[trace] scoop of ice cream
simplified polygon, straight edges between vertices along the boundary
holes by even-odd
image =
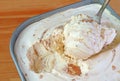
[[[64,27],[64,33],[65,41],[64,39],[65,53],[67,54],[71,54],[77,57],[78,58],[82,59],[86,59],[91,56],[101,51],[102,48],[107,45],[111,43],[115,37],[116,35],[115,29],[112,28],[107,26],[108,25],[102,24],[100,25],[89,17],[90,16],[83,14],[79,14],[81,15],[73,16],[71,19]]]

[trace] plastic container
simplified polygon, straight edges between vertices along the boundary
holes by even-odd
[[[12,58],[14,62],[18,72],[21,79],[21,81],[26,81],[26,80],[22,72],[20,67],[19,66],[18,61],[14,52],[14,46],[17,38],[21,32],[23,30],[29,25],[35,22],[50,16],[57,13],[67,10],[71,8],[75,8],[86,5],[90,4],[99,3],[97,4],[101,4],[105,1],[103,0],[83,0],[83,1],[72,4],[61,8],[56,9],[52,11],[39,15],[36,16],[31,18],[24,22],[19,26],[18,27],[13,33],[10,41],[10,53]],[[120,17],[114,12],[115,11],[111,9],[109,5],[108,7],[107,7],[109,11],[110,11],[112,15],[116,16],[116,19],[117,17],[120,21]]]

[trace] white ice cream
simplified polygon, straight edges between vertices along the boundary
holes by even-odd
[[[100,25],[87,15],[83,14],[79,14],[81,15],[73,16],[70,21],[70,22],[66,24],[64,28],[65,41],[64,45],[65,43],[65,51],[67,54],[71,54],[76,56],[78,58],[82,59],[86,59],[91,56],[101,51],[102,48],[107,45],[111,43],[115,37],[116,36],[116,32],[115,29],[110,26],[108,26],[102,23],[101,25],[100,23]]]
[[[41,20],[30,25],[25,29],[22,32],[19,36],[16,42],[15,47],[15,53],[19,62],[19,64],[25,77],[27,81],[106,81],[104,80],[113,81],[119,81],[120,79],[120,43],[120,21],[116,18],[107,10],[103,13],[102,22],[102,24],[100,25],[93,21],[89,20],[89,18],[87,15],[92,16],[99,10],[100,6],[101,5],[95,4],[90,4],[92,5],[88,5],[81,7],[79,7],[74,9],[70,9],[60,13],[58,13],[47,18]],[[72,68],[72,70],[76,72],[76,75],[71,75],[71,68]],[[81,74],[77,76],[79,68],[81,70]],[[86,15],[82,15],[81,16],[78,14],[86,14]],[[88,21],[85,20],[87,17]],[[81,22],[79,24],[79,21],[83,21]],[[111,45],[107,46],[105,46],[109,44]],[[77,47],[75,46],[78,45]],[[77,73],[76,71],[77,68]]]

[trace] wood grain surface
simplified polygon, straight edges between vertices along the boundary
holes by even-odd
[[[14,64],[10,55],[9,48],[9,44],[11,36],[13,32],[17,27],[18,26],[24,21],[33,16],[49,11],[66,5],[80,1],[81,0],[0,0],[0,81],[20,81],[20,79]],[[119,14],[120,14],[120,0],[111,0],[110,4],[115,11]]]

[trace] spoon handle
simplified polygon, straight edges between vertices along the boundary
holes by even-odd
[[[102,14],[104,10],[110,1],[111,0],[105,0],[105,1],[100,9],[96,15],[97,15],[99,19],[99,23],[100,23]]]

